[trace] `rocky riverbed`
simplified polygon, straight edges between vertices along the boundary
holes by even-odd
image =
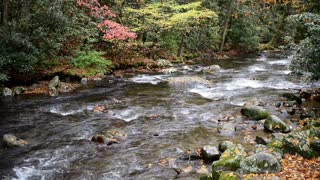
[[[312,90],[320,87],[318,83],[306,83],[304,78],[290,75],[289,65],[291,58],[281,54],[265,53],[259,56],[245,57],[222,60],[207,60],[194,65],[173,66],[164,68],[162,73],[154,74],[144,74],[123,78],[108,77],[100,81],[91,81],[74,92],[61,93],[57,96],[41,95],[23,95],[2,98],[0,118],[1,137],[11,137],[3,138],[0,153],[0,178],[17,179],[163,179],[199,179],[204,174],[221,176],[221,170],[230,171],[237,177],[244,178],[243,174],[281,172],[283,168],[283,152],[299,153],[309,159],[317,155],[318,140],[317,121],[311,120],[318,115],[319,101],[318,92]],[[24,143],[17,146],[8,146],[15,141]],[[261,169],[260,162],[266,163]]]

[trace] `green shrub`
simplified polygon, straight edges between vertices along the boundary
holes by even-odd
[[[103,52],[93,51],[87,51],[89,52],[82,51],[78,51],[76,56],[72,61],[73,66],[77,68],[85,69],[88,73],[88,75],[91,75],[104,74],[110,71],[113,66],[112,61],[108,60],[107,60],[103,57],[104,53]]]

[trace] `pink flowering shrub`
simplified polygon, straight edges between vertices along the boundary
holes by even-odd
[[[105,5],[101,5],[98,0],[77,0],[77,4],[78,6],[87,8],[90,12],[91,16],[104,19],[103,21],[97,24],[97,28],[103,33],[103,39],[108,40],[116,39],[119,40],[125,40],[129,38],[131,39],[135,39],[136,38],[136,34],[132,32],[130,32],[129,28],[125,27],[118,23],[107,19],[105,18],[112,18],[116,17],[116,16],[109,7]]]

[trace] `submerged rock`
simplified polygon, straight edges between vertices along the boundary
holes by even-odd
[[[224,141],[219,144],[218,148],[220,152],[224,152],[224,151],[233,147],[235,147],[235,144],[233,142],[229,141]]]
[[[212,162],[219,159],[220,155],[220,153],[217,148],[218,147],[210,146],[212,145],[208,145],[204,146],[201,150],[201,153],[205,161],[210,162]]]
[[[251,173],[276,173],[280,171],[281,170],[281,166],[276,158],[272,155],[264,152],[259,152],[261,153],[254,154],[250,156],[247,157],[240,162],[240,168],[246,172]]]
[[[6,97],[7,96],[13,96],[13,91],[9,88],[5,87],[2,91],[2,95]]]
[[[234,135],[234,134],[236,130],[236,128],[234,124],[232,123],[221,123],[218,128],[218,132],[222,135],[226,136],[230,136]]]
[[[107,137],[103,134],[98,134],[94,136],[91,138],[91,141],[103,144],[107,144],[108,146],[113,144],[116,143],[120,143],[115,139],[114,139]]]
[[[246,106],[241,109],[241,113],[244,117],[245,116],[250,119],[255,120],[261,120],[267,118],[269,116],[269,112],[261,107],[257,106]]]
[[[278,117],[274,115],[270,115],[265,121],[264,124],[264,128],[269,131],[274,132],[278,132],[287,133],[291,131],[291,129],[289,125],[288,125],[279,118]]]
[[[299,105],[303,104],[302,103],[302,99],[294,94],[292,93],[284,93],[283,96],[284,97],[288,99],[290,101],[296,101],[298,104]]]
[[[111,145],[115,143],[119,143],[127,138],[127,134],[124,132],[120,130],[115,129],[111,129],[106,131],[105,132],[94,135],[91,139],[91,141],[96,142],[103,144]]]
[[[59,76],[55,76],[54,78],[49,81],[48,85],[49,89],[51,87],[57,87],[59,85],[60,79],[59,81]]]
[[[11,134],[6,134],[3,136],[3,140],[6,145],[10,147],[17,146],[17,147],[21,147],[25,146],[29,144],[28,142],[17,137]]]

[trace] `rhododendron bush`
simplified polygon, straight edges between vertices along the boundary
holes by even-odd
[[[103,20],[97,24],[97,28],[103,33],[103,39],[108,40],[116,39],[119,40],[125,40],[129,38],[131,39],[135,39],[136,37],[135,33],[130,32],[130,30],[126,27],[114,21],[109,20],[108,18],[115,18],[116,16],[109,7],[105,5],[101,5],[98,0],[77,0],[77,4],[78,6],[83,7],[89,10],[90,15],[97,18]]]

